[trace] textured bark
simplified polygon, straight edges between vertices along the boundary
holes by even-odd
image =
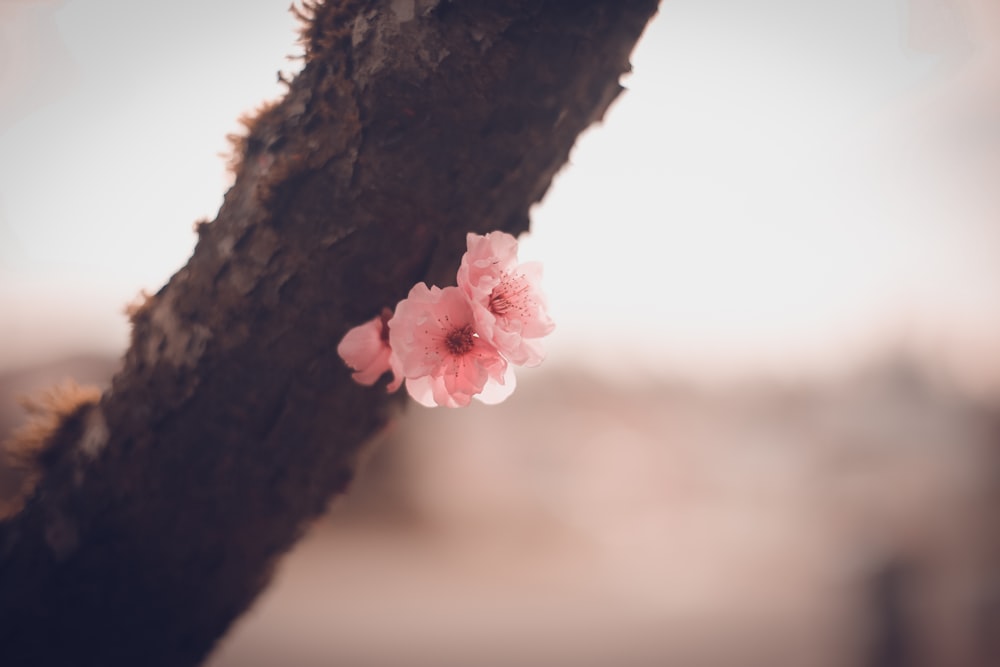
[[[199,242],[188,264],[133,314],[133,337],[122,369],[98,404],[83,404],[46,443],[41,481],[21,512],[0,525],[0,665],[195,665],[266,584],[276,560],[350,480],[356,452],[386,421],[394,400],[381,387],[359,388],[336,355],[334,346],[348,328],[395,304],[415,282],[451,283],[468,231],[525,231],[530,206],[542,197],[580,131],[601,117],[618,92],[630,51],[657,4],[655,0],[446,2],[430,0],[352,0],[311,7],[303,35],[308,56],[284,99],[255,118],[239,148],[237,178],[214,222],[198,225]]]

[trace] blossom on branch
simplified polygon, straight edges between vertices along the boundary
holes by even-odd
[[[554,330],[554,323],[548,315],[546,301],[540,287],[543,266],[537,262],[518,264],[517,256],[518,242],[512,235],[501,232],[492,232],[484,236],[471,233],[467,235],[467,251],[463,256],[457,277],[458,285],[471,300],[480,334],[496,347],[515,365],[537,366],[545,356],[537,340]]]
[[[507,362],[496,348],[479,335],[471,306],[462,291],[455,287],[428,287],[422,282],[414,286],[407,297],[397,305],[395,314],[389,322],[390,345],[399,359],[409,394],[423,405],[465,406],[490,383],[504,385]]]
[[[544,357],[538,341],[555,327],[547,312],[545,299],[540,289],[541,265],[537,263],[517,264],[517,239],[501,231],[484,235],[468,234],[467,247],[457,274],[458,287],[428,287],[423,281],[414,286],[393,312],[385,309],[382,315],[349,331],[338,347],[338,353],[355,372],[352,377],[360,384],[371,385],[390,369],[395,377],[388,388],[394,392],[404,381],[409,395],[422,405],[456,407],[468,405],[472,398],[491,405],[505,400],[516,388],[512,365],[537,366]]]

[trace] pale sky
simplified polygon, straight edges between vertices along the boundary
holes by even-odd
[[[969,22],[972,0],[962,9],[940,0],[906,0],[665,0],[633,58],[635,71],[605,123],[582,138],[545,202],[534,211],[533,235],[523,242],[524,256],[544,262],[550,303],[559,326],[550,344],[551,363],[583,363],[630,373],[705,375],[825,373],[849,367],[886,345],[936,353],[961,371],[1000,379],[1000,227],[992,184],[1000,180],[1000,107],[994,53],[986,47],[997,22]],[[128,338],[121,307],[143,288],[154,291],[185,262],[194,245],[194,220],[214,217],[228,183],[221,154],[239,115],[279,92],[274,72],[294,69],[294,25],[285,1],[186,0],[169,3],[138,3],[128,0],[0,0],[0,367],[80,350],[120,353]]]

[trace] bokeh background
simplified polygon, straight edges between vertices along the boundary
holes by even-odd
[[[354,487],[281,564],[275,583],[219,647],[210,665],[597,665],[992,666],[1000,662],[1000,222],[1000,5],[990,0],[665,0],[633,56],[634,71],[604,123],[583,136],[522,240],[523,258],[543,260],[552,312],[558,323],[545,365],[520,375],[517,393],[503,405],[454,410],[411,408],[377,444]],[[295,72],[295,25],[284,0],[137,3],[124,0],[0,0],[0,438],[20,421],[15,397],[66,377],[106,384],[128,340],[123,307],[143,289],[154,290],[185,262],[194,245],[193,222],[213,217],[230,182],[222,155],[239,116],[280,93],[275,71]]]

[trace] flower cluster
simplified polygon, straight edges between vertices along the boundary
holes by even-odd
[[[500,231],[485,235],[467,234],[467,248],[457,274],[457,286],[441,288],[418,282],[392,312],[388,308],[373,319],[348,331],[338,346],[339,356],[355,371],[352,377],[361,385],[372,385],[387,371],[394,375],[387,389],[394,392],[404,383],[409,394],[423,406],[467,406],[473,397],[487,404],[499,403],[514,391],[513,365],[536,366],[544,359],[539,340],[554,329],[540,288],[541,268],[539,263],[518,263],[516,238]]]

